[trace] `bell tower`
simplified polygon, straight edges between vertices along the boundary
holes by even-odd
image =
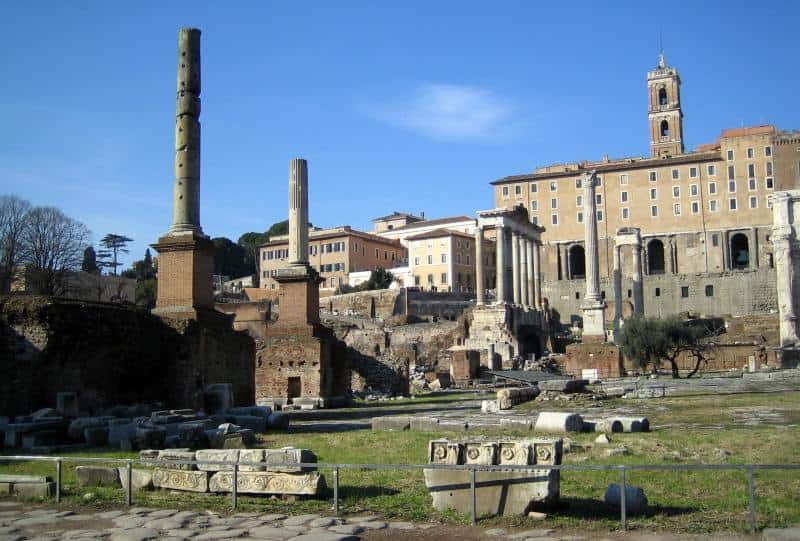
[[[657,69],[647,72],[647,82],[649,103],[648,114],[650,130],[650,145],[652,157],[663,158],[684,154],[683,131],[683,117],[680,101],[680,78],[676,69],[672,67],[666,66],[663,51],[659,56]]]

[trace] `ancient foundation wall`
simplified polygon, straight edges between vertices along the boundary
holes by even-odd
[[[202,389],[208,383],[233,383],[236,404],[252,404],[254,344],[249,336],[224,328],[182,323],[170,325],[148,312],[112,304],[59,300],[36,296],[12,295],[0,299],[0,415],[19,415],[44,407],[55,407],[56,392],[69,391],[78,393],[80,410],[88,412],[118,404],[154,401],[163,401],[174,407],[202,407]]]
[[[320,299],[320,307],[323,313],[333,313],[344,316],[367,317],[379,318],[385,320],[398,315],[409,315],[427,319],[433,318],[454,320],[461,316],[467,309],[474,305],[474,297],[468,294],[450,293],[440,293],[417,291],[410,291],[406,302],[406,290],[388,289],[329,296]],[[406,304],[408,309],[406,313]]]
[[[646,275],[643,280],[644,296],[644,314],[650,317],[662,317],[689,311],[703,315],[728,315],[741,316],[754,313],[768,313],[777,310],[776,276],[774,269],[762,268],[757,270],[702,274],[676,274]],[[580,306],[586,289],[585,280],[546,281],[543,285],[543,296],[547,298],[551,308],[558,312],[562,324],[569,324],[571,320],[579,320],[581,316]],[[613,282],[606,278],[600,281],[601,290],[609,304],[613,305]],[[622,283],[623,300],[632,300],[633,286],[631,279],[623,278]],[[606,313],[607,320],[613,318],[613,310],[610,305]]]

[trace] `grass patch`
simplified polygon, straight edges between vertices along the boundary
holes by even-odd
[[[565,456],[565,464],[786,463],[799,463],[795,450],[800,435],[795,416],[800,409],[800,392],[762,394],[698,396],[636,401],[606,401],[604,405],[644,412],[658,429],[648,434],[612,434],[610,446],[594,445],[595,434],[580,434],[569,437],[571,449]],[[748,506],[746,473],[733,471],[628,473],[627,482],[645,489],[651,509],[647,516],[629,518],[630,528],[687,532],[746,531]],[[468,518],[455,512],[439,513],[433,511],[421,470],[385,470],[347,469],[340,472],[340,511],[348,514],[377,513],[392,519],[420,521],[433,520],[453,524],[464,524]],[[259,436],[263,447],[297,446],[313,449],[322,463],[368,464],[425,464],[428,440],[441,437],[463,437],[464,433],[378,432],[362,431],[270,434]],[[620,481],[618,472],[565,472],[561,475],[562,505],[548,514],[547,527],[608,531],[619,528],[618,513],[601,502],[607,484]],[[800,471],[764,471],[756,473],[758,527],[783,527],[800,522]],[[332,506],[332,471],[321,470],[330,486],[322,499],[291,502],[251,496],[239,496],[239,511],[308,513],[330,513]],[[78,488],[72,463],[63,465],[64,501],[75,506],[107,508],[125,504],[122,489]],[[230,496],[141,492],[135,494],[135,504],[157,507],[200,508],[222,511],[230,510]],[[738,411],[782,411],[786,422],[745,427],[735,419]],[[23,473],[54,476],[55,466],[50,463],[0,464],[0,473]],[[542,527],[525,516],[484,519],[484,524],[508,527]],[[117,458],[136,458],[136,454],[98,450],[66,455]],[[577,404],[539,403],[527,403],[526,408],[575,409]],[[628,450],[625,456],[606,457],[606,448],[623,446]],[[531,432],[505,431],[504,435],[530,436]],[[93,502],[84,502],[83,495],[88,492],[96,494]],[[455,398],[451,395],[448,400],[474,398],[474,394]],[[595,408],[598,417],[607,408]]]

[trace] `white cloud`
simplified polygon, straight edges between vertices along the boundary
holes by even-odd
[[[508,138],[514,132],[512,121],[513,108],[510,103],[494,95],[491,91],[482,88],[458,85],[442,84],[425,84],[417,86],[411,98],[387,105],[372,108],[370,112],[373,117],[379,120],[437,140],[476,142],[493,142]]]

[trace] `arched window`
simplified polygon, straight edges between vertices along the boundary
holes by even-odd
[[[659,105],[664,106],[668,104],[668,101],[666,89],[664,87],[660,87],[658,95]]]
[[[585,252],[583,247],[579,245],[575,245],[570,248],[569,253],[569,257],[570,279],[584,279],[586,274],[585,263]]]
[[[749,267],[749,242],[747,236],[741,233],[736,233],[731,239],[731,252],[732,268],[737,269],[744,269]]]
[[[647,254],[649,274],[663,274],[665,271],[665,266],[664,245],[660,240],[654,239],[647,244]]]
[[[662,120],[660,126],[660,133],[661,137],[669,137],[670,133],[669,124],[667,120]]]

